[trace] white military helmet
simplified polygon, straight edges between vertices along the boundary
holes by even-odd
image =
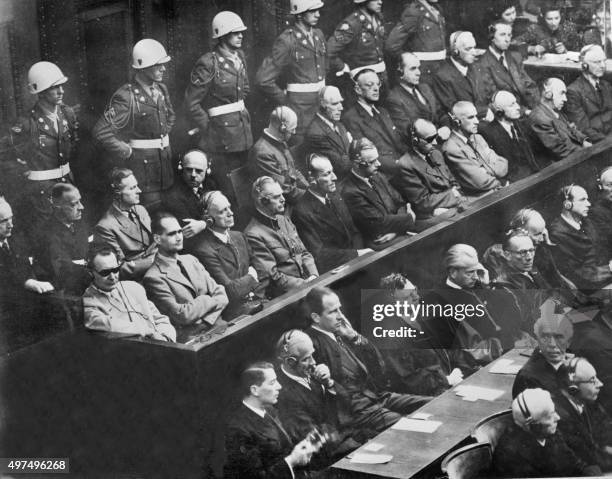
[[[166,51],[162,44],[153,39],[142,39],[135,44],[133,48],[132,55],[133,60],[132,67],[135,69],[143,69],[155,65],[169,62],[171,58],[168,56]]]
[[[320,0],[290,0],[290,6],[291,10],[290,13],[294,15],[300,14],[312,10],[316,10],[322,8],[325,4]]]
[[[230,33],[245,31],[247,28],[244,24],[240,16],[233,12],[229,11],[223,11],[214,16],[212,23],[212,30],[213,34],[211,38],[216,39],[222,37]]]
[[[47,89],[56,86],[66,83],[68,79],[62,72],[58,66],[53,63],[45,61],[40,61],[31,66],[28,72],[28,86],[30,93],[35,94],[42,92]]]

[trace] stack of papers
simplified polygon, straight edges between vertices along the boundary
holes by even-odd
[[[413,419],[404,417],[392,426],[392,429],[406,431],[410,431],[428,433],[432,433],[443,423],[439,421],[427,420]]]
[[[389,454],[379,454],[363,452],[354,452],[350,457],[350,463],[373,464],[384,464],[390,462],[393,456]]]
[[[475,401],[480,399],[489,401],[493,401],[503,395],[505,391],[501,390],[493,389],[475,386],[460,385],[455,388],[455,393],[467,401]]]
[[[516,364],[513,360],[502,358],[495,361],[490,369],[490,373],[497,374],[507,374],[516,375],[521,368],[521,364]]]

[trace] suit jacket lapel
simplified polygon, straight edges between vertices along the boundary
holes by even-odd
[[[330,126],[317,115],[316,119],[319,123],[319,124],[325,135],[333,141],[336,145],[342,149],[344,149],[344,143],[342,139],[339,134],[334,131]]]
[[[135,240],[144,245],[143,239],[143,235],[138,225],[131,220],[121,212],[115,207],[112,212],[115,219],[121,226],[121,232]]]
[[[210,234],[214,237],[213,239],[215,246],[216,251],[218,256],[229,262],[235,266],[233,267],[239,268],[239,258],[236,257],[237,253],[237,249],[234,244],[234,249],[236,249],[236,255],[233,251],[232,246],[228,244],[224,244],[221,240],[211,233]]]
[[[187,262],[183,262],[184,267],[190,277],[189,279],[185,278],[181,273],[179,268],[162,257],[161,255],[157,254],[155,261],[161,273],[169,279],[186,287],[195,294],[197,294],[196,290],[189,280],[195,280],[197,275],[191,269],[191,265]]]

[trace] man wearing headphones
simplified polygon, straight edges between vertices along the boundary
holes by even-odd
[[[546,165],[540,164],[534,155],[528,135],[525,134],[521,120],[521,107],[518,102],[516,96],[509,91],[501,90],[492,95],[491,108],[494,113],[495,119],[491,122],[480,127],[479,132],[493,150],[508,160],[508,179],[513,182],[526,177],[540,170]]]
[[[573,450],[566,444],[562,436],[557,430],[559,418],[549,392],[538,388],[526,390],[517,396],[512,403],[512,412],[513,424],[501,436],[493,454],[493,465],[498,477],[548,477],[593,476],[601,474],[599,467],[594,464],[587,464],[577,457]]]
[[[443,111],[450,112],[455,104],[459,101],[469,101],[476,107],[479,119],[487,121],[493,120],[493,114],[489,108],[487,101],[483,96],[484,92],[482,77],[475,64],[476,58],[476,42],[472,33],[467,31],[458,31],[450,34],[450,45],[451,51],[448,59],[439,67],[432,80],[432,87]]]
[[[285,214],[285,202],[282,189],[279,183],[271,177],[263,176],[254,181],[251,194],[256,210],[251,220],[244,231],[253,252],[255,268],[260,281],[269,282],[268,297],[276,297],[286,292],[300,287],[317,278],[319,274],[312,255],[303,244],[292,221]]]
[[[580,51],[580,60],[582,68],[582,73],[567,89],[567,102],[565,109],[569,120],[574,123],[579,130],[583,132],[595,143],[605,138],[612,130],[612,87],[603,77],[606,70],[606,57],[601,45],[587,45]]]
[[[171,187],[174,180],[174,168],[169,140],[169,135],[175,123],[175,114],[166,85],[162,81],[166,69],[165,64],[171,60],[162,45],[154,39],[142,39],[134,45],[132,52],[132,67],[135,71],[134,80],[120,87],[113,95],[107,108],[92,130],[92,136],[106,152],[112,165],[119,167],[130,167],[142,189],[142,204],[148,207],[158,207],[161,201],[161,192]]]
[[[612,58],[612,42],[611,38],[612,32],[610,29],[611,21],[611,15],[609,10],[605,4],[605,0],[601,0],[597,5],[592,17],[594,26],[593,28],[588,28],[583,35],[583,44],[586,46],[593,44],[604,47],[608,58]]]
[[[612,258],[612,167],[606,167],[600,173],[597,178],[597,196],[589,212],[589,218],[597,231],[599,244],[598,245],[599,250],[602,254],[606,254]]]
[[[507,185],[508,161],[491,149],[483,137],[477,133],[479,121],[477,115],[477,109],[472,103],[465,101],[459,101],[453,106],[451,111],[452,129],[451,137],[441,147],[449,167],[454,174],[463,190],[468,194],[476,196],[502,187]]]
[[[512,26],[502,20],[497,20],[488,27],[489,37],[489,47],[480,59],[478,65],[482,80],[485,98],[490,100],[497,91],[505,90],[513,94],[526,114],[538,103],[539,93],[535,83],[526,72],[522,64],[522,59],[519,53],[510,51],[512,36]]]
[[[538,158],[542,157],[551,163],[564,159],[573,153],[592,145],[587,135],[578,129],[575,124],[570,122],[562,110],[567,100],[567,91],[565,83],[560,79],[552,77],[543,81],[540,102],[532,111],[528,118],[528,125],[535,135],[534,152]]]
[[[256,75],[256,84],[275,105],[287,105],[297,113],[298,118],[296,136],[296,144],[300,143],[306,129],[316,113],[318,106],[318,92],[325,84],[327,61],[327,52],[324,34],[316,27],[320,17],[320,10],[325,4],[320,0],[290,0],[290,13],[295,17],[295,24],[282,32],[274,42],[271,55],[265,58]],[[283,85],[278,81],[282,78],[287,82]]]
[[[174,342],[176,338],[176,331],[170,322],[167,316],[161,314],[152,302],[148,300],[145,290],[139,283],[132,281],[119,281],[120,264],[116,252],[111,245],[98,245],[90,250],[88,258],[88,268],[93,278],[93,282],[83,294],[84,322],[86,328],[94,330],[121,333],[131,336],[141,336],[157,340]]]
[[[558,200],[562,205],[561,215],[550,223],[549,233],[551,239],[557,246],[553,251],[556,262],[562,274],[566,275],[580,290],[612,289],[612,263],[609,252],[598,250],[601,243],[598,233],[588,217],[591,205],[586,190],[578,185],[572,184],[563,187],[560,191]]]
[[[319,271],[324,273],[372,250],[363,246],[363,238],[355,226],[347,207],[336,190],[336,177],[331,163],[326,157],[313,154],[308,158],[308,175],[310,182],[310,186],[299,202],[294,210],[292,218],[305,245],[314,257]]]
[[[289,205],[293,206],[304,193],[308,183],[301,172],[296,168],[293,156],[289,148],[288,141],[295,135],[298,124],[298,117],[292,109],[285,106],[279,106],[273,110],[270,116],[269,126],[265,129],[261,137],[249,152],[248,163],[253,179],[262,176],[269,176],[273,178],[281,185],[285,199]]]
[[[113,202],[94,228],[94,244],[109,244],[114,248],[121,266],[121,279],[127,279],[140,280],[153,261],[157,248],[152,236],[150,216],[145,208],[140,205],[140,196],[141,190],[132,170],[125,168],[114,168],[111,172],[111,186],[113,193]]]
[[[215,281],[225,287],[229,302],[228,306],[223,313],[223,318],[230,319],[241,314],[251,314],[260,309],[265,295],[266,283],[259,283],[259,278],[254,266],[254,256],[243,232],[232,230],[234,223],[234,215],[228,198],[221,192],[216,189],[205,194],[200,205],[200,217],[207,223],[207,227],[204,231],[185,241],[185,252],[194,256],[201,262]]]
[[[194,149],[187,152],[179,163],[178,169],[181,175],[171,188],[162,193],[162,209],[171,213],[178,218],[183,226],[183,232],[185,239],[189,239],[206,229],[206,223],[200,219],[201,213],[200,204],[205,192],[211,189],[209,179],[210,169],[207,155],[202,150]]]

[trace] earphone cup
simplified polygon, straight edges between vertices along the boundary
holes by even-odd
[[[588,72],[588,65],[585,63],[581,63],[581,70],[586,72],[587,70]]]
[[[553,96],[551,91],[545,90],[543,93],[544,98],[548,100],[551,100]]]
[[[579,391],[579,390],[578,386],[572,384],[568,386],[568,392],[573,395],[576,395]]]
[[[270,199],[268,197],[265,197],[261,198],[262,205],[263,204],[268,204],[270,203]]]
[[[564,200],[563,204],[563,208],[567,210],[571,210],[573,206],[573,202],[569,200]]]

